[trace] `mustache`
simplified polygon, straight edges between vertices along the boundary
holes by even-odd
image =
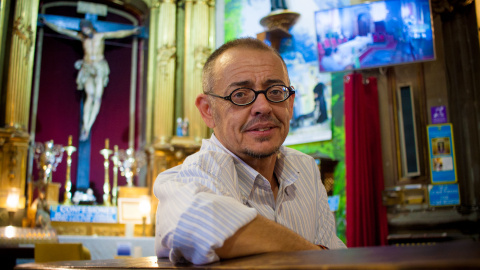
[[[249,129],[254,125],[260,123],[268,123],[272,124],[276,126],[281,126],[282,123],[276,118],[274,116],[268,115],[261,115],[251,120],[245,124],[241,126],[241,132],[243,132]]]

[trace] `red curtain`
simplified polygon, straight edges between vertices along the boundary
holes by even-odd
[[[381,194],[384,188],[383,167],[381,149],[377,81],[375,77],[370,77],[364,85],[361,74],[355,73],[344,77],[345,105],[346,161],[346,192],[347,196],[346,215],[347,225],[346,229],[347,247],[353,247],[385,245],[388,232],[386,209],[383,205]]]

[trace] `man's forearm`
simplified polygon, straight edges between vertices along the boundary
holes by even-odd
[[[223,259],[233,258],[243,256],[270,252],[285,251],[316,250],[320,248],[306,240],[301,236],[287,228],[258,214],[256,218],[246,225],[241,228],[231,237],[227,239],[222,247],[215,250],[218,256]]]

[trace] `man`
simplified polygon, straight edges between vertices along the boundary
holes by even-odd
[[[206,125],[215,131],[210,140],[203,140],[200,151],[186,158],[183,164],[168,170],[159,175],[154,186],[154,192],[159,201],[156,220],[156,253],[158,257],[169,256],[172,262],[188,261],[197,264],[204,264],[223,259],[268,252],[322,249],[319,245],[331,248],[342,248],[346,246],[336,237],[333,216],[329,210],[325,189],[320,180],[319,170],[312,157],[282,146],[289,129],[289,122],[292,116],[294,92],[290,86],[286,66],[278,53],[260,41],[247,37],[224,44],[209,57],[203,69],[203,93],[196,98],[196,105]]]
[[[81,41],[83,46],[84,56],[82,60],[78,60],[75,64],[75,68],[79,70],[76,81],[78,90],[85,90],[86,96],[83,111],[83,122],[80,139],[84,141],[88,139],[91,128],[99,112],[104,88],[108,83],[108,77],[110,72],[108,64],[104,57],[105,39],[116,38],[122,38],[139,33],[138,27],[132,30],[122,30],[110,32],[97,32],[94,27],[91,21],[83,19],[80,22],[80,32],[69,30],[48,22],[42,18],[42,22],[55,31]]]

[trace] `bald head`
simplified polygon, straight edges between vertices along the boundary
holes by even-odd
[[[277,51],[260,40],[255,38],[241,38],[230,41],[226,43],[221,46],[211,54],[205,63],[203,68],[202,81],[202,85],[204,93],[208,93],[212,92],[216,77],[214,73],[214,67],[217,59],[227,51],[231,49],[250,49],[268,52],[273,54],[277,56],[282,62],[282,63],[287,71],[285,62]]]

